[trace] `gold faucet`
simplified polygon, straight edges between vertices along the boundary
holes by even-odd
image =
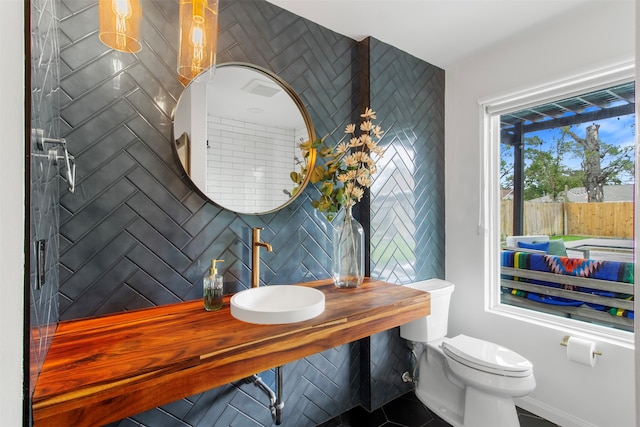
[[[272,252],[272,248],[270,244],[260,241],[260,232],[263,228],[253,228],[252,247],[252,288],[256,288],[259,287],[259,281],[260,273],[259,275],[260,265],[260,247],[264,247],[268,252]]]

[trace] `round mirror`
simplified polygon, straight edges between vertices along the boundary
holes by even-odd
[[[184,170],[201,193],[220,206],[235,212],[247,214],[263,214],[275,211],[287,205],[299,195],[309,179],[309,174],[304,172],[312,170],[315,157],[313,150],[302,151],[299,144],[316,139],[310,117],[300,98],[287,83],[272,73],[254,65],[238,63],[217,65],[213,79],[207,82],[191,82],[179,99],[174,118],[175,152]],[[291,177],[291,172],[303,172],[297,184]]]

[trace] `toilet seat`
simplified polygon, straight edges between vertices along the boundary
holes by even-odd
[[[477,370],[493,374],[512,377],[526,377],[532,374],[532,363],[517,353],[505,347],[486,341],[471,337],[462,334],[449,339],[445,339],[442,343],[442,350],[446,356],[464,365]]]

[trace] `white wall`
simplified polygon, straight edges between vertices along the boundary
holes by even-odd
[[[0,68],[0,127],[0,143],[5,161],[0,169],[0,271],[2,271],[2,296],[0,300],[0,410],[2,425],[10,427],[22,425],[22,393],[23,373],[22,369],[23,347],[24,227],[25,212],[24,207],[24,174],[24,71],[23,16],[24,2],[20,0],[0,0],[0,56],[3,62]]]
[[[237,212],[267,212],[278,206],[285,204],[291,198],[283,190],[291,190],[294,185],[289,173],[296,170],[295,157],[298,150],[296,140],[296,130],[276,127],[229,118],[208,116],[208,134],[209,148],[206,153],[207,161],[207,179],[206,194],[217,203],[224,207]]]
[[[484,308],[484,231],[479,228],[481,136],[479,99],[507,94],[634,58],[635,1],[622,1],[596,1],[580,6],[560,19],[531,29],[446,70],[446,145],[446,278],[457,285],[451,307],[450,334],[466,333],[502,344],[524,355],[533,362],[537,383],[535,392],[520,405],[565,426],[610,426],[631,427],[635,425],[634,373],[634,353],[630,345],[620,346],[604,339],[597,342],[604,354],[594,369],[567,361],[565,348],[558,345],[567,331],[555,330],[486,312]]]

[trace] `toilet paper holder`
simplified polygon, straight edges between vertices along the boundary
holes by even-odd
[[[559,344],[566,347],[567,347],[568,341],[570,337],[569,335],[563,337],[563,341]],[[595,350],[593,353],[594,356],[602,356],[602,352]]]

